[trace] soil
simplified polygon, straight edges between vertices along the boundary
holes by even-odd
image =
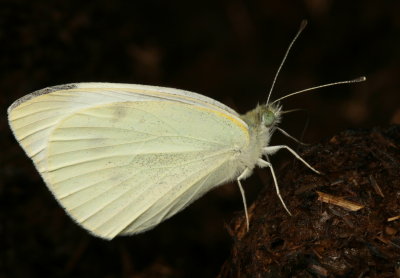
[[[284,199],[292,213],[291,217],[283,210],[272,186],[266,187],[250,208],[250,232],[246,231],[244,217],[236,218],[229,227],[234,241],[230,257],[224,264],[219,277],[385,277],[399,277],[400,268],[400,126],[393,126],[384,129],[378,128],[367,130],[352,130],[343,132],[320,144],[305,148],[302,156],[323,172],[319,177],[298,163],[296,167],[288,165],[281,172],[281,191],[285,192]]]

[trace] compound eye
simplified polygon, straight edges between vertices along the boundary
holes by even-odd
[[[262,119],[263,123],[266,127],[270,126],[274,123],[275,119],[276,118],[274,113],[271,111],[266,111],[266,112],[262,114]]]

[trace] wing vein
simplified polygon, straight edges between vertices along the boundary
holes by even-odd
[[[48,125],[38,129],[18,138],[19,141],[22,141],[40,132],[50,128],[54,125],[53,124],[49,124],[51,125]],[[18,127],[17,131],[19,129]]]
[[[189,176],[185,177],[186,178],[173,186],[170,187],[170,189],[158,198],[152,203],[148,206],[143,209],[140,213],[136,215],[134,219],[123,227],[118,228],[118,230],[113,232],[117,234],[123,230],[136,220],[150,209],[172,190],[174,186],[184,183],[189,177],[194,176],[200,172],[200,171],[204,171],[204,169],[199,169],[199,170]],[[126,208],[130,206],[132,202],[125,206],[117,212],[110,217],[107,220],[97,227],[98,228],[102,226],[107,224],[107,222],[108,222],[114,218],[119,214]],[[212,170],[222,165],[222,163],[215,168],[211,168],[206,174],[211,174]],[[190,185],[188,185],[179,196],[185,192],[190,188]],[[204,177],[204,175],[197,179],[197,181]],[[116,201],[115,199],[113,202]]]
[[[208,170],[210,171],[204,175],[198,178],[198,181],[204,178],[201,184],[197,185],[197,187],[193,193],[191,194],[190,198],[187,198],[188,201],[184,204],[183,205],[184,208],[186,204],[190,203],[193,198],[198,192],[202,187],[214,171],[214,170],[218,168],[226,162],[224,160],[223,162],[214,167]],[[158,214],[154,215],[152,218],[156,217],[161,214],[161,213],[164,209],[165,208],[169,207],[166,212],[162,214],[161,220],[158,222],[162,222],[165,218],[170,212],[173,206],[172,205],[176,202],[174,202],[178,197],[183,195],[185,193],[190,189],[190,186],[187,186],[184,191],[180,192],[178,196],[173,200],[163,207]],[[143,225],[149,221],[149,220],[145,222],[140,225]],[[130,223],[124,228],[124,229],[130,225]],[[186,181],[182,181],[181,183],[185,182]],[[155,202],[153,205],[154,206]],[[180,209],[179,207],[178,210]]]
[[[20,117],[15,117],[15,115],[13,119],[12,119],[13,121],[22,119],[27,117],[31,117],[32,116],[40,113],[47,112],[55,110],[60,110],[60,107],[55,107],[57,108],[49,108],[40,110],[33,112],[29,112],[29,114],[18,116]]]
[[[159,121],[163,123],[176,133],[176,134],[181,135],[181,133],[176,129],[169,124],[165,120],[158,117],[154,114],[148,111],[134,107],[136,108],[133,108],[133,109],[146,113],[144,114],[148,114],[159,120]]]
[[[91,217],[95,215],[109,205],[118,200],[119,196],[118,197],[112,200],[94,212],[86,219],[83,221],[86,221]],[[74,209],[78,208],[84,205],[94,199],[102,195],[106,194],[108,190],[107,191],[93,198],[87,200],[86,202],[81,204],[75,208]],[[153,180],[153,184],[166,177],[168,174],[170,170],[167,170],[163,176],[158,177],[158,179],[154,181]],[[156,167],[152,168],[153,169],[161,169],[165,168],[166,169],[170,169],[174,167],[177,167],[177,165],[173,165],[175,166]],[[192,164],[194,162],[198,161],[199,159],[196,160],[186,161],[182,165]],[[126,192],[122,193],[125,194],[130,194],[132,190],[135,190],[135,187],[132,187],[131,189]],[[220,155],[220,153],[216,154],[215,154],[208,156],[207,155],[207,159],[211,158],[215,156]],[[114,215],[107,220],[105,221],[108,221],[117,215],[120,212],[116,212]],[[200,171],[201,171],[201,169],[196,172],[196,173]],[[125,207],[120,210],[122,210],[127,206],[123,206]],[[181,166],[181,165],[178,165],[178,167]],[[193,173],[191,176],[194,175]],[[100,226],[103,225],[102,223]]]

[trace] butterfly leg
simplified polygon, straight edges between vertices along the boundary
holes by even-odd
[[[310,165],[302,158],[292,149],[289,147],[285,145],[279,145],[275,146],[270,146],[263,148],[264,152],[262,152],[266,155],[271,154],[273,154],[282,149],[285,149],[292,153],[295,157],[299,160],[310,169],[316,173],[318,174],[322,174],[322,173],[315,169]]]
[[[278,184],[275,173],[273,167],[271,163],[266,161],[262,159],[260,159],[257,161],[257,165],[264,168],[264,167],[268,167],[270,169],[273,179],[273,180],[277,195],[286,211],[287,211],[289,215],[292,215],[288,208],[283,200],[282,196],[281,196]]]
[[[308,146],[309,144],[302,142],[288,133],[284,130],[278,127],[276,127],[276,130],[280,132],[285,136],[289,138],[299,144],[304,146]]]
[[[244,190],[241,184],[241,180],[242,180],[247,177],[248,177],[251,171],[247,168],[239,175],[239,176],[237,179],[238,186],[241,193],[242,198],[244,207],[245,214],[247,227],[247,231],[249,231],[249,219],[247,209],[247,204]]]

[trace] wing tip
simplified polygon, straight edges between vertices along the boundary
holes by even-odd
[[[109,233],[111,232],[105,233],[105,232],[86,224],[82,221],[76,216],[71,213],[60,201],[54,194],[50,189],[56,199],[62,207],[66,213],[73,221],[75,223],[84,230],[88,232],[90,235],[101,239],[106,241],[110,241],[114,239],[118,234],[119,233]]]
[[[101,234],[96,232],[98,231],[87,229],[89,228],[82,226],[84,225],[79,225],[82,227],[87,231],[88,231],[89,234],[93,236],[101,239],[106,241],[110,241],[114,239],[116,236],[117,235],[111,234]]]
[[[7,111],[10,116],[11,111],[23,103],[38,96],[51,93],[56,91],[74,89],[80,86],[76,83],[70,83],[68,84],[58,85],[44,88],[33,92],[18,99],[12,103],[9,107]]]

